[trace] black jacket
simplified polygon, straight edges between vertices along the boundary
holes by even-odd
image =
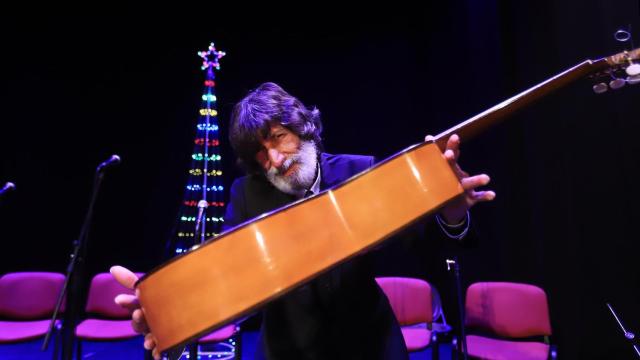
[[[263,310],[261,332],[257,358],[271,360],[294,359],[409,359],[400,329],[387,300],[375,281],[374,262],[371,254],[365,254],[340,265],[267,305]],[[225,218],[225,227],[229,228],[267,212],[274,210],[296,200],[293,196],[280,192],[259,173],[236,179],[231,188],[231,195]],[[374,162],[373,156],[335,155],[322,154],[320,159],[321,169],[321,191],[329,188],[372,166]]]

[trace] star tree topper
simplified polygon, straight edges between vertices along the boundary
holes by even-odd
[[[218,71],[220,68],[219,60],[227,54],[222,51],[217,51],[213,42],[209,46],[207,51],[199,51],[198,54],[203,60],[203,63],[201,67],[202,70],[205,70],[211,67],[215,67]]]

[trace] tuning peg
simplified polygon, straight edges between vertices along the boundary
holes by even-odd
[[[626,82],[630,84],[630,85],[634,85],[640,83],[640,75],[634,75],[636,76],[631,76],[627,77]]]
[[[598,94],[601,94],[606,92],[607,90],[608,92],[608,85],[603,82],[601,83],[595,84],[593,87],[593,91]]]
[[[633,77],[634,76],[640,75],[640,64],[636,64],[634,63],[626,68],[626,72],[629,76]]]
[[[616,90],[622,87],[626,84],[626,80],[619,78],[617,78],[609,82],[609,87],[614,90]]]

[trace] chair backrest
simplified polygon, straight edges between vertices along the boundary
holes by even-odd
[[[421,323],[431,323],[433,320],[431,287],[429,283],[421,279],[398,277],[380,277],[375,279],[384,292],[400,325],[411,325]]]
[[[63,274],[51,272],[16,272],[6,274],[0,277],[0,316],[9,318],[26,320],[37,319],[42,319],[52,315],[60,292],[64,283],[65,277]]]
[[[112,318],[120,318],[125,319],[130,317],[129,311],[115,303],[114,298],[120,294],[134,294],[134,290],[128,289],[117,282],[110,273],[99,273],[93,277],[90,285],[86,308],[86,312],[100,315]],[[141,273],[135,273],[140,278],[143,274]]]
[[[480,329],[503,337],[518,338],[537,336],[551,336],[551,330],[546,292],[540,288],[534,285],[504,282],[481,282],[472,284],[467,290],[466,301],[466,323],[468,327]]]

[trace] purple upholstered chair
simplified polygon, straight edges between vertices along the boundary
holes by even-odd
[[[0,326],[0,343],[12,343],[30,340],[43,336],[47,333],[51,323],[51,319],[57,300],[65,279],[64,274],[48,272],[17,272],[6,274],[0,278]],[[55,348],[54,357],[57,352],[58,339],[54,340]]]
[[[198,340],[199,343],[214,343],[226,340],[230,338],[236,334],[239,328],[236,324],[230,324],[203,337]]]
[[[132,330],[129,310],[125,309],[114,302],[114,298],[119,294],[134,294],[134,291],[126,288],[118,283],[110,273],[101,273],[94,276],[90,285],[86,308],[86,312],[91,315],[95,315],[95,317],[90,317],[79,323],[76,328],[75,333],[78,340],[77,345],[78,360],[81,358],[81,344],[82,340],[96,341],[111,341],[128,339],[140,335]],[[136,273],[137,276],[142,277],[143,273]]]
[[[434,359],[438,359],[438,346],[436,335],[430,328],[433,322],[432,299],[432,293],[430,284],[422,279],[398,277],[379,277],[375,279],[387,297],[394,313],[401,326],[401,329],[408,351],[412,352],[421,350],[432,344],[432,355]]]
[[[473,284],[467,289],[466,302],[466,327],[470,329],[467,338],[468,355],[483,359],[540,359],[555,358],[556,354],[555,347],[549,345],[549,338],[551,331],[547,298],[544,290],[536,286],[525,284],[501,282],[482,282]]]
[[[207,356],[214,358],[228,358],[232,357],[235,359],[241,359],[240,349],[241,351],[241,344],[235,341],[225,342],[238,334],[240,330],[239,324],[232,323],[232,324],[227,325],[200,338],[197,343],[189,346],[190,355],[196,354],[198,344],[199,345],[219,344],[215,350],[216,351],[204,351],[202,350],[198,353],[204,357]]]

